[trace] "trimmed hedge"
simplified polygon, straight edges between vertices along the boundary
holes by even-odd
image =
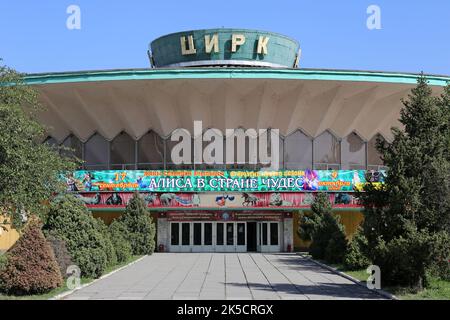
[[[125,225],[127,232],[127,238],[131,244],[133,255],[140,255],[153,254],[155,247],[155,239],[156,229],[149,212],[142,197],[136,191],[127,204],[125,212],[118,220]]]
[[[112,243],[116,252],[117,260],[120,263],[128,261],[132,255],[132,250],[131,243],[127,239],[127,234],[128,232],[125,224],[117,220],[116,220],[111,223],[109,227],[109,231]]]
[[[59,238],[64,240],[75,264],[80,268],[82,276],[96,278],[102,275],[108,265],[107,242],[96,220],[82,202],[70,194],[66,194],[58,197],[50,203],[48,216],[43,230],[47,232],[52,232]]]
[[[97,227],[98,229],[102,234],[104,238],[105,244],[105,251],[107,258],[107,265],[110,266],[116,265],[118,261],[116,253],[116,251],[112,242],[112,238],[109,231],[108,226],[107,227],[103,220],[99,219],[95,219],[97,223]]]
[[[65,280],[68,276],[67,269],[69,266],[74,264],[71,256],[67,248],[65,241],[50,233],[47,237],[47,241],[52,248],[62,276]]]
[[[60,271],[53,252],[49,244],[45,238],[38,223],[33,221],[25,228],[24,233],[15,244],[7,253],[7,261],[5,267],[0,272],[0,289],[7,294],[20,295],[41,294],[45,293],[62,285],[63,281]]]

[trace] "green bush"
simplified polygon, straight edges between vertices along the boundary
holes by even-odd
[[[67,269],[69,266],[74,264],[66,246],[66,242],[55,235],[50,233],[46,236],[47,241],[52,248],[62,276],[64,278],[68,278]]]
[[[405,235],[397,237],[387,242],[379,238],[378,244],[373,251],[375,258],[373,262],[381,268],[381,279],[383,285],[397,285],[410,287],[416,290],[420,290],[429,283],[427,277],[429,274],[430,266],[439,266],[438,262],[442,262],[443,257],[448,256],[449,250],[449,236],[446,232],[434,233],[430,233],[427,231],[418,231],[411,227]],[[442,272],[446,269],[445,268],[436,268]]]
[[[104,238],[105,244],[105,251],[107,258],[107,264],[108,266],[112,266],[116,265],[118,261],[116,253],[108,227],[104,222],[104,221],[100,219],[96,219],[98,229],[102,234]]]
[[[344,262],[345,267],[350,270],[359,270],[367,267],[372,264],[365,254],[365,250],[367,246],[367,240],[364,235],[361,228],[358,228],[357,232],[353,236],[352,240],[349,244],[345,257]]]
[[[117,257],[117,261],[120,263],[128,261],[132,255],[132,250],[130,242],[127,239],[127,230],[125,225],[117,220],[115,220],[110,224],[109,229],[110,234],[112,243],[115,249]]]
[[[153,254],[155,247],[155,237],[156,229],[149,212],[142,197],[138,193],[134,193],[133,197],[129,201],[126,207],[124,214],[119,218],[119,222],[123,223],[127,230],[126,236],[131,244],[132,251],[134,255]]]
[[[347,248],[347,242],[344,228],[340,221],[339,217],[333,215],[331,204],[326,193],[318,193],[315,198],[311,206],[311,213],[301,217],[301,222],[299,228],[299,232],[304,240],[312,240],[309,251],[313,258],[323,260],[330,263],[341,263],[344,259]]]
[[[98,223],[82,202],[71,195],[67,194],[59,197],[50,203],[47,220],[44,226],[44,231],[48,233],[52,232],[58,237],[64,240],[71,255],[73,260],[79,266],[82,276],[95,278],[101,276],[108,265],[107,248],[107,244],[103,235],[99,228]]]
[[[25,229],[23,234],[16,243],[7,253],[7,262],[0,274],[0,282],[1,290],[8,294],[20,295],[41,294],[45,293],[62,285],[63,280],[53,252],[45,238],[38,223],[33,221]]]
[[[7,257],[6,253],[0,253],[0,271],[6,266],[7,262]]]

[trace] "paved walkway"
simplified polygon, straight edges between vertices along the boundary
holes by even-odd
[[[321,267],[306,259],[294,254],[228,253],[157,253],[148,256],[134,264],[69,295],[64,299],[240,299],[382,299],[379,295]]]

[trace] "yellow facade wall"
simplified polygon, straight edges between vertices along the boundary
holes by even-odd
[[[17,240],[18,240],[20,235],[15,229],[11,228],[11,226],[8,221],[7,219],[5,224],[2,223],[5,221],[5,217],[0,216],[0,252],[2,252],[6,251],[11,247],[12,247]]]
[[[121,216],[122,214],[122,212],[112,212],[94,211],[96,212],[92,212],[93,217],[95,218],[99,218],[105,222],[105,224],[109,225],[113,220]]]
[[[356,231],[358,227],[363,221],[363,215],[362,211],[348,210],[350,211],[336,211],[332,213],[339,216],[342,224],[344,225],[346,234],[349,240]],[[310,244],[310,241],[305,241],[301,239],[298,233],[299,221],[299,212],[293,214],[293,222],[294,246],[294,250],[298,251],[299,250],[304,250],[308,248]]]

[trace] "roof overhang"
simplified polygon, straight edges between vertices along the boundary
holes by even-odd
[[[203,128],[216,128],[223,130],[230,128],[277,128],[283,136],[300,129],[314,138],[328,129],[341,139],[353,131],[367,141],[379,133],[389,140],[391,136],[390,127],[399,126],[398,120],[401,107],[401,98],[405,98],[416,83],[418,74],[410,74],[352,71],[292,69],[216,68],[188,68],[184,69],[153,69],[96,71],[27,75],[25,81],[39,91],[41,103],[47,108],[39,114],[40,121],[49,127],[49,134],[60,142],[72,132],[85,142],[96,131],[111,141],[120,131],[125,131],[135,138],[139,138],[151,129],[166,137],[176,128],[193,129],[193,120],[203,120]],[[428,76],[429,82],[436,94],[440,93],[450,77],[442,76]]]

